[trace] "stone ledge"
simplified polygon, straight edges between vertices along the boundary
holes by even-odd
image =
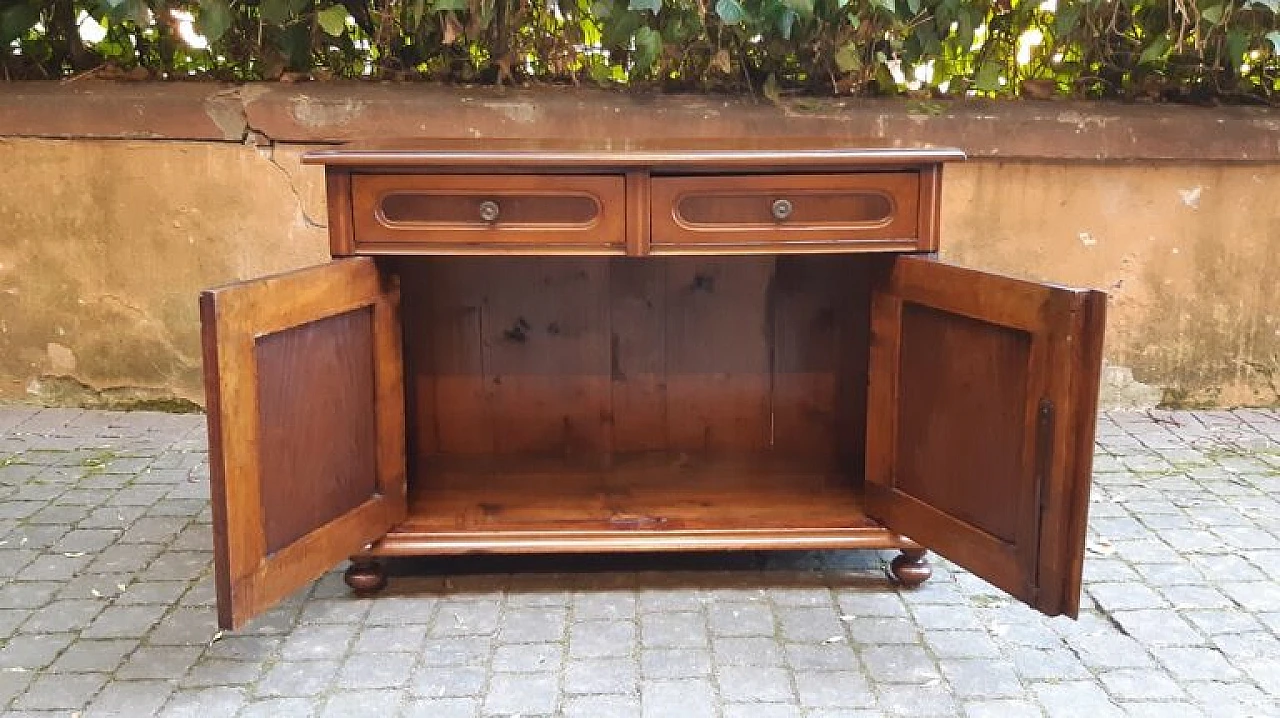
[[[1280,111],[1256,107],[1198,107],[1063,101],[930,101],[805,98],[775,106],[740,97],[617,92],[567,87],[512,89],[356,82],[230,85],[215,83],[121,83],[87,80],[74,83],[0,83],[0,137],[17,137],[226,141],[265,140],[289,143],[330,143],[370,137],[445,136],[707,136],[728,134],[867,137],[958,146],[975,158],[1065,161],[1191,161],[1280,162]]]

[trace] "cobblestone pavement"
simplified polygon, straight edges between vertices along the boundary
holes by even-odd
[[[1079,621],[1041,618],[975,578],[940,561],[933,579],[916,591],[895,591],[884,582],[879,555],[863,552],[496,561],[450,559],[401,567],[383,597],[360,601],[349,596],[336,570],[238,633],[214,640],[207,468],[202,416],[0,408],[0,712],[144,716],[414,715],[435,718],[489,715],[767,718],[896,715],[1152,717],[1280,715],[1280,412],[1109,413],[1101,416],[1083,612]]]

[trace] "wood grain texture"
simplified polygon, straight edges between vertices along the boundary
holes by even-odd
[[[358,250],[421,247],[435,251],[480,252],[502,248],[517,250],[541,245],[618,254],[623,254],[627,207],[625,183],[622,174],[541,176],[496,174],[440,175],[422,174],[386,175],[356,174],[351,183],[355,245]],[[481,213],[482,203],[490,203],[497,216],[487,221]]]
[[[326,169],[326,200],[331,256],[336,257],[348,256],[354,253],[355,235],[352,214],[351,173],[341,168]]]
[[[207,388],[216,417],[211,417],[211,483],[215,506],[215,568],[220,626],[233,629],[376,538],[406,514],[405,437],[397,290],[367,257],[354,259],[207,291],[201,297]],[[311,401],[263,382],[287,380],[290,373],[315,372],[301,387],[324,393],[325,369],[359,366],[352,357],[337,358],[279,350],[286,358],[269,357],[267,371],[261,371],[258,342],[330,318],[363,311],[373,313],[369,321],[341,327],[352,334],[330,344],[371,356],[373,395],[360,397],[358,386],[336,391],[343,399],[332,401],[322,395],[312,397],[318,407],[372,401],[375,462],[351,461],[350,453],[367,459],[367,448],[353,448],[350,441],[325,442],[342,428],[340,416],[330,417],[313,427],[325,436],[263,436],[274,429],[261,424],[266,419],[306,429],[310,418],[295,413],[314,411]],[[276,505],[309,491],[317,477],[296,470],[321,467],[326,459],[359,475],[328,476],[346,488],[361,487],[367,494],[352,508],[325,522],[326,516],[357,501],[354,491],[340,490],[312,518],[322,522],[308,528],[300,520],[269,536],[267,522],[294,513],[293,507]],[[346,424],[352,435],[367,430],[367,426]],[[261,415],[259,408],[264,400],[277,404]],[[306,449],[318,455],[297,464]],[[277,546],[302,530],[300,537]],[[369,334],[356,336],[363,327]]]
[[[964,159],[964,153],[958,149],[923,145],[903,148],[885,140],[740,136],[729,138],[486,138],[482,140],[443,138],[372,141],[351,144],[341,148],[311,151],[303,154],[303,163],[366,168],[444,167],[479,169],[499,168],[528,171],[553,171],[560,168],[589,169],[601,167],[651,168],[658,171],[684,171],[699,169],[784,171],[799,168],[861,167],[899,167]]]
[[[823,174],[654,177],[651,183],[651,208],[652,240],[655,250],[668,246],[725,245],[739,246],[788,244],[797,247],[813,244],[877,242],[914,246],[918,239],[919,178],[917,173],[864,172],[847,174]],[[774,218],[773,203],[788,202],[791,213],[784,219]]]
[[[869,416],[882,418],[868,424],[867,512],[1051,616],[1071,610],[1068,595],[1078,596],[1080,579],[1070,577],[1072,557],[1084,547],[1066,539],[1084,531],[1078,497],[1087,494],[1090,477],[1075,472],[1080,429],[1087,419],[1077,414],[1083,404],[1071,396],[1090,381],[1073,336],[1080,331],[1080,312],[1091,293],[1018,281],[917,258],[897,258],[873,300]],[[1052,421],[1041,420],[1046,406],[1053,415]]]
[[[376,493],[375,475],[367,468],[376,465],[375,405],[371,307],[366,307],[260,337],[254,345],[257,368],[260,471],[266,477],[295,477],[299,481],[269,480],[262,484],[261,498],[267,555],[271,555],[313,530],[352,510]],[[305,365],[309,371],[296,370]]]

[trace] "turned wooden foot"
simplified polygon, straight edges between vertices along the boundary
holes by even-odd
[[[375,594],[385,588],[387,581],[385,570],[380,562],[371,558],[354,559],[344,574],[345,583],[359,596]]]
[[[931,567],[926,557],[928,552],[923,549],[902,549],[899,555],[894,558],[890,565],[890,570],[894,579],[902,585],[909,588],[916,587],[931,577]]]

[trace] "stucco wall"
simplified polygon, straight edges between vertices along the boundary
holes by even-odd
[[[248,87],[101,85],[71,90],[36,84],[0,96],[0,398],[89,405],[202,402],[196,294],[203,287],[324,261],[327,256],[321,170],[298,165],[300,151],[317,143],[365,136],[448,135],[663,134],[710,135],[730,133],[875,136],[961,145],[974,159],[946,168],[943,196],[943,247],[946,260],[1027,277],[1105,288],[1110,294],[1105,404],[1149,406],[1162,401],[1206,405],[1280,404],[1280,204],[1273,199],[1280,179],[1280,120],[1267,111],[1130,108],[1049,103],[1002,106],[956,105],[922,114],[904,104],[823,102],[777,108],[706,98],[635,97],[601,93],[494,93],[372,86]]]

